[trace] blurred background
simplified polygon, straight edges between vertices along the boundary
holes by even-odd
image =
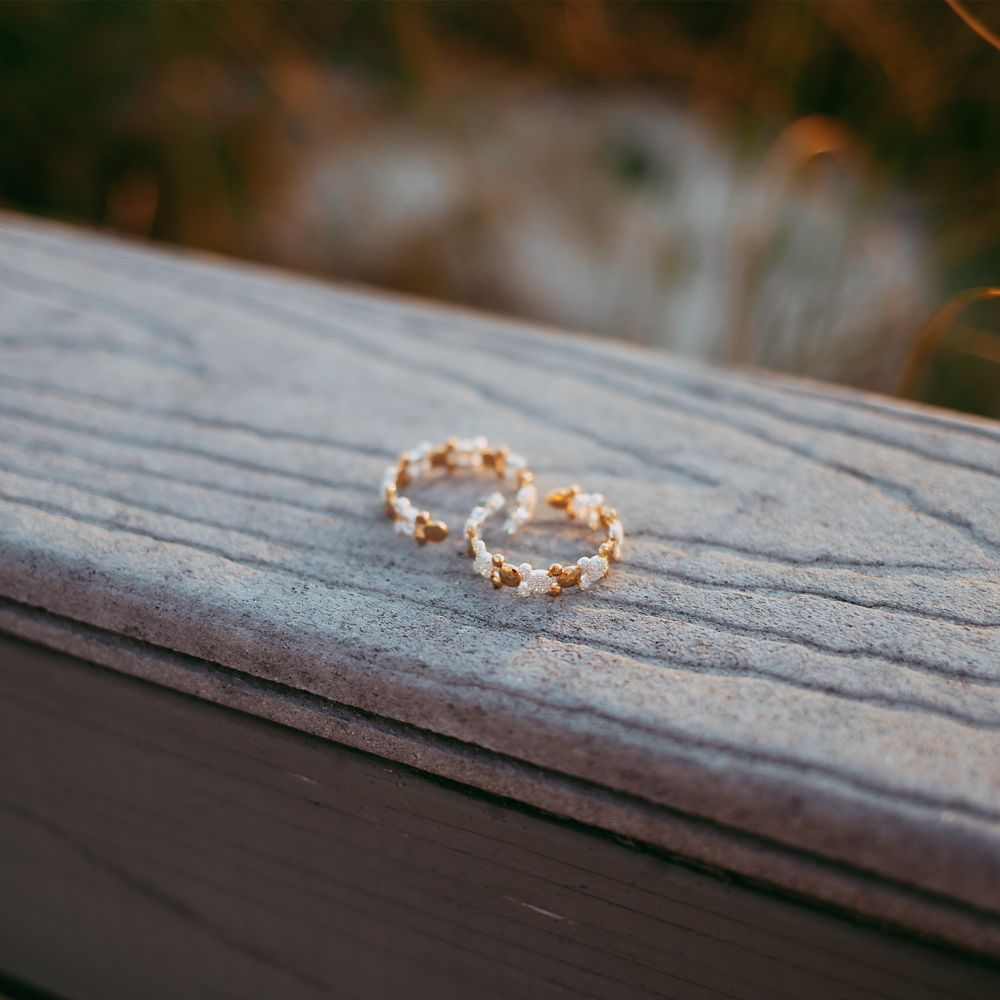
[[[0,203],[15,209],[642,342],[713,362],[761,365],[1000,418],[1000,304],[985,290],[1000,283],[1000,3],[839,0],[787,3],[673,3],[585,0],[258,2],[37,2],[0,4]]]

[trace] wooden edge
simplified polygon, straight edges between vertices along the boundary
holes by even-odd
[[[0,597],[0,631],[110,669],[388,759],[455,782],[635,841],[670,855],[673,860],[705,867],[755,886],[889,929],[991,958],[1000,958],[1000,924],[994,914],[866,872],[811,852],[800,851],[682,811],[674,810],[551,770],[312,695],[205,660],[180,654]]]

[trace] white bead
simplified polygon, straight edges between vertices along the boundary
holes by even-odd
[[[473,438],[473,443],[476,449],[481,452],[487,450],[489,447],[488,439],[484,436],[480,435]]]
[[[536,509],[538,497],[537,489],[533,483],[527,483],[519,488],[516,495],[517,504],[521,508],[530,516]]]
[[[606,575],[608,568],[607,560],[598,555],[590,557],[581,557],[576,563],[582,570],[579,582],[580,590],[587,590],[591,584],[597,582]]]
[[[487,511],[485,507],[481,506],[476,506],[470,513],[465,525],[466,531],[473,530],[478,531],[487,518]]]
[[[502,509],[505,501],[503,496],[499,491],[495,491],[486,498],[485,504],[491,512],[496,512]]]
[[[624,533],[622,525],[620,521],[613,521],[609,527],[608,537],[612,544],[612,550],[615,558],[620,558],[624,539]]]
[[[533,570],[531,564],[526,562],[519,565],[518,568],[522,580],[529,576]]]
[[[554,581],[548,575],[547,570],[531,570],[526,576],[522,575],[522,581],[517,590],[518,595],[524,597],[548,593]]]
[[[596,528],[600,520],[599,509],[604,501],[603,495],[596,493],[580,493],[571,498],[568,511],[577,519],[584,522],[591,528]]]
[[[506,462],[506,467],[515,472],[525,469],[527,464],[526,459],[518,453],[511,453],[507,455]]]
[[[504,523],[504,529],[507,534],[513,534],[517,532],[519,528],[530,520],[530,516],[523,509],[515,508],[509,512],[508,516]]]
[[[473,568],[476,573],[485,577],[489,577],[493,572],[492,555],[486,548],[485,542],[481,539],[476,539],[473,544],[473,549],[475,553],[475,557],[473,563]]]
[[[479,468],[482,464],[482,450],[479,446],[479,438],[465,438],[457,440],[452,455],[456,466],[467,468]]]
[[[433,446],[429,442],[423,441],[415,448],[404,453],[403,457],[407,465],[407,471],[412,479],[417,479],[429,471],[429,457],[433,450]]]
[[[400,519],[394,522],[395,531],[400,534],[411,536],[414,534],[415,526],[413,521]]]

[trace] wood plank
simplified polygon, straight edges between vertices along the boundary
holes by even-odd
[[[72,651],[89,644],[92,659],[184,689],[196,674],[217,701],[247,699],[254,682],[275,685],[255,695],[261,715],[311,729],[299,697],[347,713],[323,724],[338,739],[830,904],[997,955],[1000,951],[1000,426],[760,373],[718,373],[652,352],[326,286],[257,269],[171,254],[10,218],[0,228],[0,581],[3,628]],[[629,531],[626,559],[602,587],[555,602],[528,602],[482,587],[454,543],[418,551],[393,536],[373,496],[383,464],[415,441],[479,431],[527,452],[543,486],[574,480],[607,494]],[[554,521],[525,533],[523,553],[538,564],[569,553],[580,540]],[[459,520],[483,486],[472,480],[420,494]]]
[[[639,852],[602,834],[429,778],[414,770],[115,674],[48,650],[0,637],[0,758],[9,763],[0,790],[0,963],[34,984],[77,998],[212,996],[483,998],[798,997],[968,998],[996,996],[1000,968],[913,943],[680,866],[656,852]]]

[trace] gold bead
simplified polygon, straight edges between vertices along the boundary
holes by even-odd
[[[476,553],[473,544],[474,540],[474,536],[470,535],[467,539],[467,543],[466,548],[467,554],[471,557],[475,557]]]
[[[425,534],[424,525],[420,524],[416,524],[414,530],[414,537],[417,543],[424,546],[428,540]]]
[[[500,568],[499,573],[502,582],[505,586],[514,587],[519,586],[521,579],[521,575],[518,569],[508,563],[504,563]]]
[[[492,585],[496,589],[503,587],[503,583],[499,572],[494,572],[490,577]]]
[[[516,480],[518,487],[531,483],[535,480],[533,474],[530,470],[524,469],[519,469],[516,478]]]
[[[614,548],[613,542],[608,541],[601,544],[598,550],[598,554],[606,559],[610,557]]]
[[[570,488],[551,491],[546,496],[546,500],[549,505],[558,508],[564,508],[568,506],[574,494]]]
[[[549,594],[554,597],[559,596],[561,592],[561,588],[559,584],[555,583],[549,590]]]
[[[604,506],[600,507],[599,516],[604,526],[608,526],[618,518],[617,512],[615,509]]]
[[[565,568],[556,581],[562,588],[566,588],[578,585],[579,580],[582,572],[578,564]]]
[[[427,524],[430,520],[430,513],[427,511],[419,511],[415,516],[415,524]]]
[[[427,540],[437,543],[443,541],[448,536],[448,529],[446,524],[442,521],[431,521],[423,526],[423,531]]]
[[[558,577],[563,571],[562,565],[557,563],[549,564],[548,571],[548,576],[553,577]]]
[[[502,566],[505,562],[505,558],[502,553],[495,553],[492,557],[492,561],[494,566],[498,568]]]

